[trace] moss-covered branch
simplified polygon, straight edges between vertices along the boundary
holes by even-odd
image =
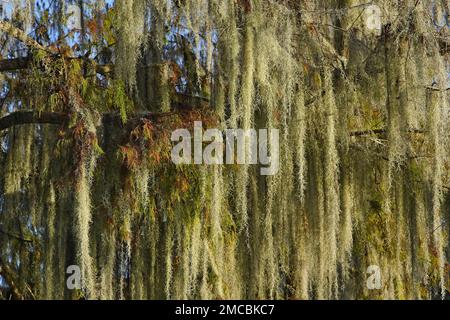
[[[20,58],[6,59],[0,60],[0,72],[9,72],[23,70],[29,68],[31,64],[32,59],[29,57],[18,57]],[[111,73],[114,69],[112,65],[96,65],[95,70],[98,74],[105,75],[105,76]],[[77,58],[69,58],[72,59],[79,59]]]
[[[14,26],[10,23],[5,21],[0,21],[0,31],[2,31],[6,33],[12,37],[22,42],[29,47],[32,48],[40,50],[45,50],[47,49],[35,40],[27,35],[25,32],[18,28]]]
[[[70,115],[65,113],[51,112],[23,111],[16,111],[0,119],[0,131],[2,131],[17,126],[28,124],[44,124],[63,125],[70,120]],[[129,120],[130,127],[141,119],[155,119],[174,116],[178,115],[182,115],[182,112],[152,113],[150,112],[146,112],[135,115],[135,117]],[[106,113],[102,115],[102,123],[107,124],[114,124],[121,125],[121,120],[120,115],[117,113]]]
[[[68,114],[53,112],[18,111],[10,114],[0,119],[0,132],[15,126],[27,124],[47,124],[62,125],[68,122],[69,118]],[[133,119],[129,120],[131,124],[135,123],[141,119],[145,118],[150,119],[154,119],[177,115],[177,114],[181,115],[181,112],[156,113],[147,112],[136,115]],[[362,130],[349,132],[351,137],[360,137],[372,135],[381,135],[386,134],[386,129],[375,129],[373,130]],[[108,124],[115,123],[120,124],[120,115],[116,113],[106,113],[102,115],[102,122]],[[419,129],[410,129],[408,133],[423,133],[426,131]]]
[[[10,114],[0,119],[0,131],[19,125],[30,124],[62,124],[68,120],[69,118],[67,114],[51,112],[45,112],[23,111],[19,111]]]

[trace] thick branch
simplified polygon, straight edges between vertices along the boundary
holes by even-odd
[[[0,72],[4,72],[20,70],[25,69],[28,67],[29,63],[29,58],[27,57],[19,57],[21,58],[10,59],[0,60]]]
[[[47,112],[21,111],[19,111],[10,114],[0,119],[0,131],[13,127],[17,125],[30,124],[62,124],[69,120],[69,116],[63,113]]]
[[[351,134],[350,135],[354,137],[358,137],[370,135],[376,135],[385,134],[386,132],[386,130],[384,129],[378,129],[374,130],[370,130],[356,131],[351,132]]]
[[[48,112],[24,111],[17,111],[6,116],[0,119],[0,131],[19,125],[30,124],[47,124],[62,125],[69,121],[69,115],[64,113]],[[156,113],[146,112],[137,115],[128,122],[133,123],[143,118],[154,119],[177,115],[182,113],[171,112],[167,113]],[[382,135],[387,133],[387,130],[383,129],[376,129],[372,130],[352,131],[349,136],[356,137],[360,137],[374,135]],[[120,115],[116,113],[106,113],[102,115],[102,123],[120,123]],[[426,131],[419,129],[408,129],[409,133],[423,133]]]
[[[12,37],[22,42],[29,47],[36,49],[42,50],[46,50],[46,48],[40,44],[35,40],[28,36],[25,32],[9,23],[9,22],[4,21],[0,21],[0,31],[2,31],[8,34]]]
[[[21,58],[8,59],[0,60],[0,72],[8,72],[21,70],[26,69],[30,66],[31,59],[28,57],[19,57]],[[106,75],[112,72],[113,70],[113,66],[111,65],[96,65],[95,69],[97,73],[102,75]],[[74,59],[76,58],[72,58],[70,59]],[[78,58],[81,59],[83,58]]]
[[[69,122],[70,117],[69,114],[64,113],[50,112],[24,111],[16,111],[0,119],[0,132],[15,126],[29,124],[44,124],[63,125]],[[132,124],[143,118],[154,119],[177,115],[182,113],[168,112],[170,113],[156,113],[146,112],[137,115],[128,122]],[[102,123],[114,123],[121,124],[121,118],[119,114],[115,113],[106,113],[102,115]]]

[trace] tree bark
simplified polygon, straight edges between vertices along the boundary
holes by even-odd
[[[28,68],[29,63],[30,59],[27,57],[19,57],[21,58],[10,59],[0,60],[0,72],[6,72],[20,70]]]
[[[18,57],[20,58],[8,59],[0,60],[0,72],[10,72],[14,71],[23,70],[29,68],[31,60],[30,57]],[[96,65],[95,69],[98,74],[100,74],[104,76],[111,73],[114,69],[112,65]],[[84,59],[82,58],[68,58],[71,59]]]
[[[17,111],[6,116],[0,119],[0,131],[2,131],[18,125],[31,124],[44,124],[63,125],[69,122],[70,116],[64,113],[50,112],[22,111]],[[131,126],[136,123],[141,119],[147,119],[154,120],[160,118],[175,116],[183,116],[183,109],[179,112],[155,113],[148,112],[140,113],[128,121]],[[362,130],[349,132],[351,137],[359,137],[373,135],[382,135],[387,133],[386,129],[376,129],[372,130]],[[117,124],[118,126],[122,125],[120,115],[116,113],[106,113],[102,115],[102,124]],[[419,129],[409,129],[408,133],[423,133],[426,131]]]
[[[0,119],[0,131],[2,131],[17,125],[30,124],[63,124],[69,120],[69,116],[63,113],[47,112],[21,111],[19,111],[10,114]]]
[[[26,111],[16,111],[0,119],[0,132],[15,126],[29,124],[42,124],[63,125],[69,122],[70,118],[70,115],[66,113],[50,112]],[[131,126],[142,119],[148,119],[153,120],[161,118],[174,116],[178,115],[183,116],[182,110],[179,112],[155,113],[146,112],[138,114],[127,122]],[[102,115],[102,123],[110,123],[117,124],[118,126],[122,125],[121,118],[118,113],[106,113]]]

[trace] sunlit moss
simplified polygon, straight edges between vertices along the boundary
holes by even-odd
[[[46,89],[55,87],[38,66],[50,58],[35,52],[31,83],[30,109],[39,104],[39,111],[63,111],[70,114],[69,128],[50,130],[48,126],[19,126],[6,131],[1,153],[2,182],[0,225],[43,245],[29,252],[12,240],[0,241],[0,254],[11,258],[21,276],[20,288],[36,282],[35,298],[75,298],[75,294],[64,288],[66,265],[79,264],[83,274],[82,297],[106,299],[323,299],[346,298],[394,299],[431,298],[437,285],[444,296],[447,282],[445,271],[447,236],[442,224],[448,208],[444,200],[448,178],[448,124],[445,62],[432,35],[433,27],[423,19],[423,4],[410,12],[385,1],[379,3],[387,14],[398,18],[381,42],[362,31],[367,43],[357,29],[345,33],[339,30],[353,22],[363,28],[355,10],[335,12],[333,7],[317,17],[312,13],[327,5],[322,1],[295,2],[263,1],[173,1],[116,1],[113,14],[117,25],[114,77],[102,95],[97,83],[82,79],[82,63],[57,58],[52,75],[69,86],[69,107],[62,106],[56,95],[42,104]],[[170,81],[185,84],[188,95],[203,95],[205,106],[186,106],[192,109],[214,107],[220,128],[276,128],[280,130],[280,172],[274,176],[260,177],[257,165],[177,166],[167,161],[169,146],[164,120],[134,116],[133,102],[146,109],[176,116],[167,126],[179,125],[188,112],[178,112],[171,102],[180,94]],[[380,265],[383,278],[382,289],[374,291],[366,287],[368,265]],[[121,126],[101,121],[98,114],[114,110],[122,120]],[[191,66],[177,60],[180,49],[192,57]],[[417,24],[414,32],[395,33],[411,23]],[[167,37],[178,29],[180,40]],[[328,28],[339,20],[340,28]],[[356,1],[341,1],[352,6]],[[64,70],[62,77],[54,70]]]

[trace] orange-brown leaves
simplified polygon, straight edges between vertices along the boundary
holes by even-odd
[[[169,75],[169,81],[170,85],[174,88],[178,85],[183,72],[182,71],[180,67],[174,62],[170,62],[169,65],[170,74]]]
[[[93,38],[96,38],[101,30],[101,26],[99,23],[98,19],[89,19],[85,24],[86,27],[88,31]]]
[[[185,176],[179,175],[176,178],[175,185],[178,190],[180,190],[181,193],[186,193],[189,189],[189,183],[188,179]]]
[[[140,164],[141,162],[141,158],[140,153],[137,147],[130,144],[126,144],[128,145],[118,147],[120,148],[120,152],[124,163],[128,169],[133,170],[137,168]]]
[[[250,0],[237,0],[237,4],[241,7],[243,8],[245,13],[249,13],[251,12],[253,7],[252,5],[252,1]]]
[[[147,119],[142,119],[142,124],[136,127],[131,133],[131,139],[135,141],[136,141],[142,138],[149,142],[152,142],[154,137],[154,127],[151,121]]]

